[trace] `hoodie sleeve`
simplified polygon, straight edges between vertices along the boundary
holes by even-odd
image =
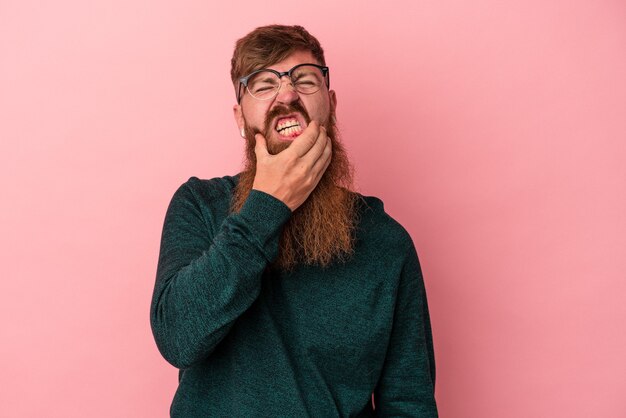
[[[165,359],[177,368],[184,369],[208,357],[220,341],[224,338],[237,318],[248,309],[260,293],[262,275],[267,265],[278,256],[280,232],[291,215],[291,211],[283,202],[264,192],[252,190],[239,213],[226,216],[214,235],[208,225],[215,220],[204,218],[199,201],[188,181],[176,191],[169,205],[164,222],[154,290],[151,304],[150,317],[153,334],[158,347]]]
[[[415,248],[412,243],[403,266],[397,293],[395,310],[390,340],[381,376],[374,393],[376,412],[377,416],[384,417],[397,416],[431,418],[439,417],[434,395],[435,377],[435,367],[432,335],[425,289],[420,266]]]

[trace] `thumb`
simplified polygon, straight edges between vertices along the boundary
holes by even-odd
[[[259,133],[258,132],[255,136],[255,153],[257,157],[264,156],[268,155],[269,153],[267,149],[267,146],[266,141],[263,135]]]

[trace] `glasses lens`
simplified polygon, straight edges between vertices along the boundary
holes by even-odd
[[[324,75],[320,69],[313,65],[301,65],[291,72],[291,82],[296,91],[302,94],[312,94],[319,91],[325,80]],[[256,73],[248,79],[247,88],[248,92],[255,98],[261,100],[265,100],[270,99],[275,96],[280,88],[281,81],[277,75],[270,71],[263,70]]]
[[[302,65],[294,70],[292,73],[291,78],[296,90],[300,93],[305,94],[311,94],[319,91],[324,81],[324,75],[320,69],[312,65]]]
[[[269,71],[261,71],[251,77],[248,81],[247,89],[252,96],[262,100],[271,98],[275,95],[280,85],[280,81],[276,74]]]

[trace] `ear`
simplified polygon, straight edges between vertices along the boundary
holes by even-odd
[[[240,105],[234,105],[233,108],[233,114],[240,133],[244,131],[245,125],[245,121],[244,119],[242,110]]]
[[[334,115],[336,111],[337,101],[337,99],[336,94],[334,90],[330,90],[329,93],[330,105],[331,115]]]

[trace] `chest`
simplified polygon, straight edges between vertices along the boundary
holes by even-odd
[[[395,302],[395,279],[392,271],[375,263],[362,263],[354,262],[325,270],[313,268],[303,268],[291,274],[267,274],[264,278],[262,291],[259,299],[260,309],[266,313],[275,330],[284,338],[293,356],[304,360],[328,377],[343,380],[352,385],[356,381],[370,381],[377,376],[383,362],[392,325]]]

